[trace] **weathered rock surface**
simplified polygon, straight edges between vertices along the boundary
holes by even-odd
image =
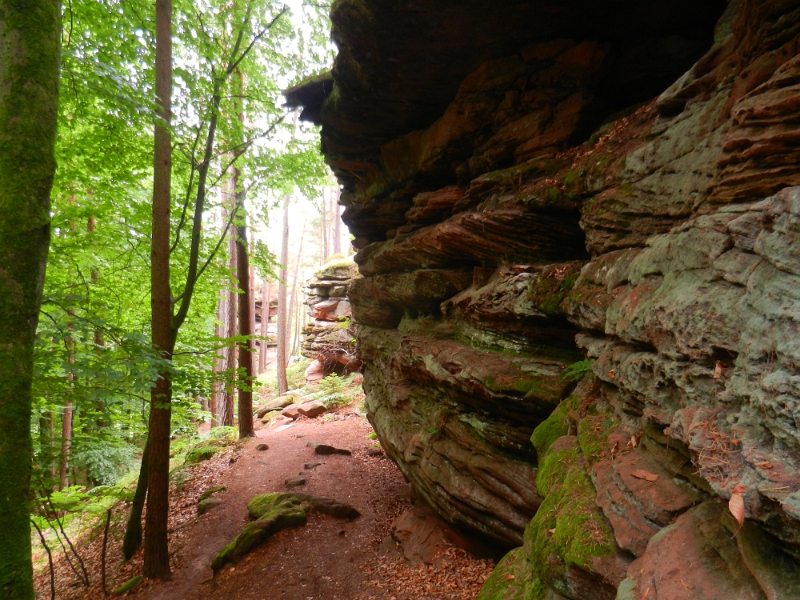
[[[355,355],[355,342],[349,329],[352,312],[350,303],[346,295],[346,286],[357,277],[356,265],[349,259],[334,259],[317,271],[312,279],[306,282],[306,298],[304,302],[308,307],[308,314],[311,319],[303,329],[304,339],[300,353],[314,361],[306,373],[308,381],[317,381],[337,368],[352,371],[358,370],[361,364]]]
[[[800,585],[800,375],[800,22],[800,0],[620,2],[427,2],[340,0],[332,5],[333,36],[341,50],[331,76],[288,93],[289,102],[306,102],[307,117],[322,125],[322,149],[340,181],[361,276],[348,289],[370,418],[387,455],[397,463],[422,500],[451,524],[515,548],[498,566],[480,599],[794,598]],[[746,521],[737,536],[726,506],[736,484],[743,486]],[[567,376],[577,364],[590,371],[578,385]]]

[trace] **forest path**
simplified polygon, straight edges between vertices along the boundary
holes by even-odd
[[[397,467],[384,457],[367,455],[367,450],[376,443],[366,437],[372,429],[364,419],[345,406],[328,422],[321,419],[301,419],[289,426],[262,429],[235,454],[235,462],[214,481],[214,485],[226,485],[226,491],[215,495],[223,502],[204,515],[188,521],[181,533],[181,543],[174,555],[173,579],[168,582],[146,582],[130,596],[144,600],[246,599],[303,600],[350,600],[360,597],[391,598],[364,578],[360,565],[374,554],[380,536],[386,536],[389,521],[410,505],[407,487]],[[246,505],[254,495],[288,490],[283,481],[300,474],[306,479],[306,484],[293,490],[353,504],[363,515],[351,522],[312,513],[306,526],[281,532],[236,565],[221,570],[214,579],[210,564],[214,556],[241,531],[248,520]],[[319,442],[350,450],[352,455],[316,456],[308,442]],[[255,450],[260,442],[270,445],[267,451]],[[309,470],[304,467],[311,463],[321,463]]]

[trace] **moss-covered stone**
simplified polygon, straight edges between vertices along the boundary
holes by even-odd
[[[616,422],[613,416],[610,412],[603,411],[580,420],[577,429],[577,435],[581,450],[588,466],[590,466],[602,457],[601,455],[608,450],[608,440],[609,434],[616,428]]]
[[[535,448],[541,462],[554,441],[560,437],[569,433],[570,429],[569,411],[577,409],[581,399],[577,396],[571,396],[565,400],[562,401],[549,417],[535,428],[531,437],[531,441]]]
[[[254,548],[263,543],[280,530],[299,526],[305,524],[307,520],[309,506],[291,495],[277,494],[266,494],[253,498],[248,505],[248,510],[252,516],[257,514],[256,521],[247,524],[241,533],[218,553],[212,561],[212,568],[215,572],[227,564],[237,562]]]
[[[214,558],[211,565],[215,572],[229,563],[235,563],[252,550],[263,543],[280,530],[303,525],[307,522],[308,514],[313,509],[333,517],[351,519],[361,515],[353,506],[327,499],[298,493],[270,493],[252,497],[247,506],[250,516],[256,520],[247,524],[240,534],[220,551]]]
[[[562,316],[565,312],[563,306],[565,300],[569,295],[579,275],[584,261],[572,261],[574,262],[553,265],[544,270],[536,279],[532,280],[529,286],[527,296],[536,309],[549,316]]]
[[[185,464],[195,464],[209,459],[221,449],[215,446],[198,446],[187,451],[185,459]]]
[[[221,492],[226,490],[226,486],[222,485],[218,485],[220,486],[215,486],[210,488],[201,494],[198,498],[198,503],[202,502],[202,501],[207,499],[216,493]]]
[[[516,548],[508,553],[498,564],[484,583],[476,600],[544,600],[547,589],[538,578],[534,576],[526,557],[522,548]]]
[[[566,576],[567,570],[572,567],[591,572],[593,559],[614,554],[615,547],[612,533],[600,511],[595,504],[596,492],[585,470],[577,439],[574,439],[571,447],[546,455],[542,478],[542,486],[546,496],[536,515],[526,529],[524,548],[536,577],[559,593],[570,596],[570,591]]]

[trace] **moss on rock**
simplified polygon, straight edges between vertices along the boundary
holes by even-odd
[[[569,433],[570,426],[569,417],[569,411],[577,409],[581,399],[577,396],[571,396],[561,402],[549,417],[535,428],[531,437],[531,441],[536,449],[540,462],[543,460],[548,450],[554,441],[560,437]]]
[[[214,558],[211,565],[215,572],[229,563],[235,563],[256,547],[267,541],[271,536],[281,530],[306,524],[309,512],[316,510],[333,517],[351,519],[361,515],[353,506],[327,499],[298,493],[269,493],[252,497],[247,506],[249,514],[255,521],[248,523],[239,535],[222,549]]]
[[[573,567],[591,572],[593,559],[613,554],[615,547],[612,533],[595,502],[596,492],[584,468],[582,455],[576,438],[570,448],[547,454],[537,482],[542,478],[542,490],[546,496],[536,515],[526,529],[524,549],[536,576],[559,593],[569,595],[569,586],[565,577],[568,568]]]
[[[545,585],[537,578],[533,574],[527,559],[522,548],[516,548],[508,553],[498,564],[484,583],[476,600],[544,600],[547,589]]]
[[[209,459],[221,449],[215,446],[209,446],[205,445],[194,447],[187,451],[185,459],[185,464],[195,464]]]

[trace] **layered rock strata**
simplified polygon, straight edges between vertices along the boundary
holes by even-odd
[[[337,259],[331,261],[316,272],[312,278],[306,282],[305,298],[304,302],[308,308],[307,314],[311,319],[303,329],[304,339],[301,349],[302,355],[313,360],[311,370],[320,377],[338,369],[357,370],[361,363],[356,357],[356,344],[350,330],[352,311],[346,292],[348,284],[358,276],[355,263],[350,259]]]
[[[517,548],[504,558],[480,598],[659,599],[800,597],[800,440],[798,429],[800,326],[800,155],[800,0],[739,0],[726,3],[602,3],[568,2],[458,3],[426,3],[338,0],[333,7],[334,38],[341,48],[332,75],[290,92],[290,102],[306,102],[306,115],[322,125],[322,148],[344,187],[345,219],[354,235],[361,278],[349,287],[371,421],[384,447],[429,506],[455,526]],[[738,524],[726,505],[734,493],[745,502],[744,521]],[[461,24],[485,22],[476,39]]]

